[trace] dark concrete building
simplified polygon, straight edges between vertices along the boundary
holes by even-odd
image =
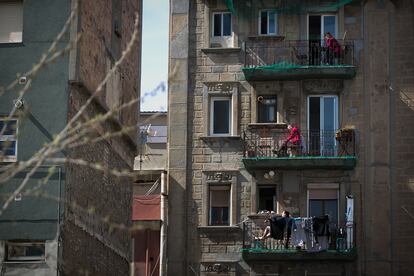
[[[414,3],[408,0],[386,1],[295,1],[289,0],[259,1],[214,0],[176,1],[171,2],[170,52],[169,117],[168,180],[168,275],[413,275],[414,269],[411,263],[414,240],[413,158],[414,80]],[[266,216],[261,210],[273,211],[278,214],[288,210],[292,217],[292,236],[282,235],[280,240],[254,240],[264,234]],[[311,218],[329,215],[329,233],[315,232],[317,221]],[[297,239],[301,228],[307,238]],[[289,124],[294,126],[293,131],[288,129]]]
[[[134,28],[135,13],[141,14],[141,1],[123,0],[93,1],[77,1],[65,0],[47,1],[12,0],[0,2],[0,86],[6,86],[15,79],[17,74],[27,72],[48,49],[64,25],[76,3],[80,3],[67,30],[57,45],[58,49],[62,49],[75,40],[78,32],[82,38],[71,47],[70,52],[40,70],[34,78],[22,75],[16,88],[0,96],[1,127],[6,123],[6,118],[14,106],[26,115],[22,117],[15,116],[0,139],[2,153],[1,170],[5,170],[9,165],[27,160],[45,144],[53,140],[53,136],[61,131],[96,89],[98,85],[120,57],[131,38]],[[131,253],[131,240],[128,228],[131,224],[132,179],[128,177],[116,177],[110,173],[68,163],[57,166],[46,162],[37,170],[24,189],[0,217],[0,267],[1,275],[78,275],[84,273],[90,275],[127,275],[130,269]],[[85,121],[127,102],[139,98],[140,72],[140,24],[138,40],[128,56],[88,107],[78,121]],[[137,149],[137,137],[135,131],[95,143],[60,151],[57,157],[83,160],[100,164],[105,168],[132,171]],[[126,126],[137,125],[139,103],[118,112],[108,120],[94,127],[90,133],[91,137],[98,137],[109,132],[116,132]],[[30,168],[0,185],[1,205],[20,184]],[[23,98],[22,104],[15,100],[19,97],[16,93],[29,81],[33,81],[30,90]],[[34,187],[35,193],[25,193]]]

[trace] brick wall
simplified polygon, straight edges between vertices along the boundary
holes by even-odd
[[[61,269],[66,276],[83,273],[91,275],[128,275],[131,258],[131,240],[129,229],[131,225],[132,179],[125,177],[117,177],[109,173],[79,165],[67,164],[65,198],[65,216],[62,228],[62,258]],[[79,31],[83,34],[78,46],[77,82],[69,84],[69,110],[68,119],[72,118],[93,92],[119,57],[132,35],[136,11],[140,13],[141,1],[123,0],[107,0],[105,1],[81,1],[79,9]],[[117,105],[139,98],[140,68],[140,42],[138,42],[120,68],[81,117],[79,121],[84,121],[106,112]],[[93,144],[88,144],[72,149],[68,153],[68,158],[81,159],[93,164],[100,164],[106,169],[112,169],[132,171],[134,158],[136,154],[136,130],[129,135],[107,139]],[[106,133],[119,131],[123,126],[137,125],[139,105],[138,103],[120,112],[108,121],[92,127],[88,138],[99,137]]]

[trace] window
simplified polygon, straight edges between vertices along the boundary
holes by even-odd
[[[210,134],[213,136],[224,136],[232,134],[232,99],[229,97],[212,97],[210,104]]]
[[[40,241],[38,242],[15,242],[9,241],[11,242],[6,242],[6,254],[7,252],[6,261],[45,261],[45,243]]]
[[[231,36],[232,31],[231,28],[231,13],[229,12],[216,12],[218,13],[213,13],[213,29],[212,27],[213,33],[213,37],[227,36]]]
[[[0,2],[0,43],[17,43],[22,42],[23,18],[23,5],[22,1],[18,1],[13,1]]]
[[[269,10],[265,10],[267,11],[260,11],[259,16],[259,34],[262,35],[276,35],[277,33],[277,16],[275,11]]]
[[[276,96],[259,96],[258,99],[258,122],[261,123],[270,123],[277,122],[277,105]]]
[[[329,215],[331,222],[338,224],[338,188],[331,187],[327,188],[319,188],[315,189],[311,188],[308,191],[309,204],[308,208],[308,212],[309,216],[318,216]]]
[[[220,186],[210,185],[209,189],[210,205],[209,203],[210,208],[209,213],[209,225],[214,226],[223,226],[230,225],[230,185]]]
[[[323,40],[324,35],[326,32],[330,32],[335,38],[337,35],[337,16],[333,14],[329,14],[331,15],[309,15],[308,18],[308,37],[310,41],[315,40],[319,41]]]
[[[335,139],[335,132],[338,127],[338,97],[331,95],[326,95],[322,96],[308,96],[308,125],[309,133],[308,142],[309,140],[308,149],[310,154],[314,156],[337,156],[337,142]]]
[[[265,186],[259,188],[259,211],[265,210],[270,211],[277,211],[277,209],[276,188],[274,187]]]
[[[145,144],[146,143],[167,143],[167,130],[168,130],[167,126],[155,125],[150,125],[148,126],[140,126],[140,131],[141,143]]]
[[[17,119],[12,119],[8,121],[4,118],[0,118],[0,133],[2,133],[3,128],[5,128],[3,135],[0,136],[0,161],[13,162],[17,160]]]

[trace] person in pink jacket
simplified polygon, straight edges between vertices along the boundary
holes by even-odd
[[[336,59],[339,64],[341,63],[342,50],[341,46],[331,33],[327,32],[324,36],[324,40],[326,48],[326,62],[332,65],[334,64]]]
[[[298,156],[296,155],[300,154],[301,146],[301,138],[299,130],[297,127],[290,124],[287,127],[290,132],[290,134],[287,138],[284,143],[284,145],[288,147],[289,152],[289,156]]]

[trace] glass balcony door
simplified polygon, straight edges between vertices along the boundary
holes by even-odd
[[[328,32],[332,34],[336,39],[338,34],[337,21],[337,16],[334,14],[322,14],[317,15],[308,15],[308,29],[309,51],[309,65],[320,65],[323,60],[324,38],[324,34]]]
[[[309,155],[314,156],[337,156],[337,142],[335,139],[335,132],[338,127],[338,96],[326,95],[321,96],[317,95],[308,97],[308,142],[307,144]]]

